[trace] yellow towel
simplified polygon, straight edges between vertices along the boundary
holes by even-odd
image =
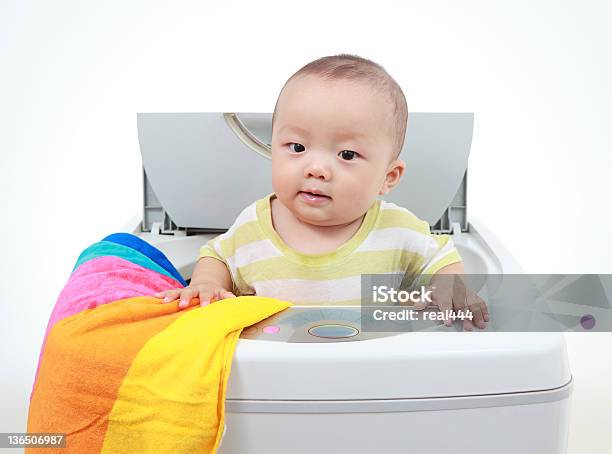
[[[176,453],[213,452],[217,449],[223,432],[225,393],[235,347],[242,328],[253,324],[288,307],[290,303],[268,298],[250,296],[222,300],[208,306],[188,311],[165,330],[150,340],[139,353],[119,389],[119,396],[125,394],[130,399],[118,399],[109,418],[110,422],[102,452],[143,452]],[[139,426],[139,431],[134,431],[134,425]]]

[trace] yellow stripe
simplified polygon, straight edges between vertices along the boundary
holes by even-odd
[[[445,256],[440,260],[430,265],[423,273],[420,279],[418,280],[417,285],[428,285],[433,275],[437,273],[439,270],[448,265],[463,261],[458,252],[459,251],[454,250]]]
[[[382,209],[379,221],[376,229],[389,228],[398,228],[396,227],[406,228],[428,235],[430,234],[429,224],[410,213],[403,210],[395,209]]]
[[[122,383],[109,418],[109,423],[102,449],[102,453],[133,452],[161,453],[194,452],[215,452],[223,429],[225,392],[235,346],[241,329],[257,322],[288,307],[290,303],[274,299],[250,296],[222,300],[205,307],[194,307],[188,310],[163,331],[150,339],[138,353]],[[101,398],[112,399],[116,396],[105,395],[101,388]]]
[[[249,221],[236,228],[231,237],[225,239],[221,239],[220,242],[221,250],[226,257],[229,257],[233,255],[237,249],[245,245],[265,239],[258,225],[258,221]]]
[[[209,249],[213,249],[215,246],[221,249],[221,255],[226,258],[233,256],[238,248],[251,243],[268,239],[263,233],[264,227],[260,226],[258,220],[251,220],[237,227],[229,238],[221,238],[221,234],[207,242]],[[413,214],[401,209],[381,209],[378,221],[373,227],[371,231],[386,228],[405,228],[413,230],[426,235],[430,235],[429,224],[425,221],[421,220]],[[267,198],[258,201],[257,210],[259,217],[265,217],[270,215]],[[320,265],[325,259],[334,260],[334,252],[326,254],[317,254],[323,257],[317,257],[317,264]],[[433,236],[440,246],[447,242]],[[212,254],[205,254],[201,248],[200,256]],[[348,243],[352,243],[357,238],[353,237]],[[288,253],[293,251],[283,251]]]
[[[358,246],[372,230],[392,228],[403,228],[415,231],[433,239],[440,250],[447,246],[450,239],[449,235],[431,235],[429,224],[403,208],[383,208],[378,202],[370,209],[362,227],[359,232],[362,236],[356,235],[336,251],[322,254],[302,254],[287,247],[272,227],[270,220],[270,195],[256,202],[257,220],[251,220],[237,227],[230,238],[222,239],[218,237],[210,241],[209,245],[219,245],[224,259],[234,256],[238,247],[268,238],[284,255],[241,266],[233,278],[238,291],[243,294],[253,292],[246,283],[281,279],[293,279],[326,281],[364,274],[380,274],[394,272],[401,269],[412,274],[419,273],[426,259],[416,252],[411,252],[400,249],[388,250],[355,252],[348,246]],[[426,272],[432,275],[445,265],[461,261],[456,249],[437,263],[430,264]],[[208,248],[202,247],[199,255],[220,258]]]
[[[217,254],[213,248],[207,245],[205,245],[200,248],[199,258],[208,257],[212,257],[223,261],[223,259]]]
[[[207,246],[203,246],[200,251],[199,259],[207,257],[211,257],[220,260],[228,268],[233,286],[232,291],[237,297],[240,294],[251,294],[255,293],[247,290],[249,288],[245,281],[242,279],[241,272],[242,268],[239,269],[235,275],[231,271],[228,263],[220,257],[211,249]]]
[[[206,245],[209,249],[213,249],[215,247],[220,247],[221,252],[224,257],[232,257],[237,249],[248,244],[266,239],[266,238],[262,233],[257,221],[249,221],[236,228],[230,237],[226,238],[222,238],[220,235],[208,241]],[[200,250],[200,257],[203,255],[202,248]]]
[[[335,301],[331,302],[327,300],[323,301],[311,301],[295,303],[296,305],[313,306],[326,306],[330,307],[339,306],[345,306],[349,305],[354,306],[361,306],[361,299],[351,299],[349,300],[345,300]]]
[[[339,279],[362,274],[378,274],[394,272],[399,269],[408,270],[414,274],[421,268],[424,262],[424,257],[417,253],[398,249],[398,250],[354,252],[343,263],[334,263],[332,267],[310,267],[292,262],[283,257],[276,257],[255,262],[240,268],[244,280],[248,282],[264,281],[274,279],[295,279],[324,280]]]
[[[436,242],[439,248],[440,249],[448,243],[449,239],[449,235],[443,234],[438,234],[430,236],[436,241]]]

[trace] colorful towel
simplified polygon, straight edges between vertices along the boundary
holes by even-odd
[[[215,453],[223,430],[225,392],[234,350],[241,330],[288,307],[289,303],[269,298],[247,296],[222,300],[201,308],[196,298],[188,309],[179,311],[177,301],[162,305],[159,299],[148,296],[164,290],[185,286],[186,282],[161,252],[139,238],[128,234],[113,234],[83,251],[52,312],[40,356],[29,408],[28,432],[66,433],[66,448],[56,451],[80,453],[197,453]],[[40,448],[41,452],[50,453],[54,449]]]

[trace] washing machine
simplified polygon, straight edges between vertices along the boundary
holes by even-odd
[[[226,428],[219,453],[401,453],[412,452],[443,453],[549,454],[566,452],[572,383],[564,335],[559,332],[492,332],[499,320],[493,309],[486,329],[463,333],[459,322],[448,328],[437,323],[415,327],[408,332],[373,332],[362,329],[360,306],[294,306],[243,331],[236,347],[226,395]],[[228,229],[238,214],[253,201],[271,193],[271,113],[233,113],[209,112],[205,113],[142,113],[137,115],[138,133],[143,165],[143,209],[123,229],[138,235],[164,252],[186,279],[190,277],[201,245]],[[467,209],[467,171],[474,124],[473,113],[410,113],[402,157],[407,169],[400,184],[384,198],[406,208],[430,223],[433,232],[450,235],[464,260],[466,273],[485,276],[484,286],[500,285],[505,276],[524,272],[504,246]]]

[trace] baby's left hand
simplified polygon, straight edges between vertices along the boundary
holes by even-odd
[[[460,275],[445,274],[443,275],[433,275],[428,289],[432,291],[431,296],[432,304],[438,306],[443,313],[448,314],[452,311],[456,312],[461,311],[464,315],[469,310],[473,316],[472,320],[466,319],[463,320],[463,330],[472,331],[476,325],[480,330],[485,328],[486,324],[489,320],[489,315],[487,307],[484,301],[477,294],[467,287]],[[414,305],[416,310],[421,310],[428,306],[428,302],[419,302]],[[446,317],[443,323],[447,326],[452,326],[452,319]]]

